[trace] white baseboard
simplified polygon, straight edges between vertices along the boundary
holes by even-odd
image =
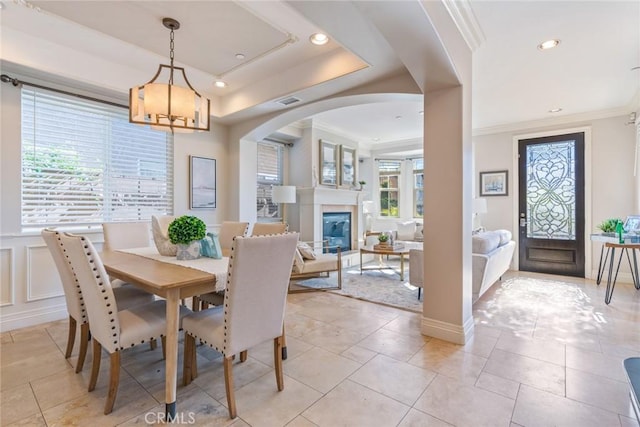
[[[68,317],[68,313],[66,308],[66,304],[62,304],[38,309],[18,312],[20,313],[4,315],[0,318],[0,332],[4,332],[48,322],[64,319]]]
[[[469,316],[463,326],[423,317],[422,320],[421,330],[422,334],[454,343],[463,345],[473,337],[474,333],[474,321],[473,316]]]
[[[630,272],[619,272],[617,278],[616,283],[624,283],[633,284],[633,280]],[[608,276],[608,271],[609,271],[608,267],[603,271],[603,276],[601,280],[601,284],[606,284]],[[595,280],[597,279],[597,275],[598,271],[596,270],[592,270],[590,279]],[[615,273],[615,269],[612,275],[612,280]]]

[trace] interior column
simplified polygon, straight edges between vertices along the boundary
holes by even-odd
[[[470,124],[464,121],[470,121],[470,95],[463,90],[463,85],[426,93],[424,97],[425,106],[424,113],[424,291],[423,314],[421,330],[423,334],[460,344],[467,342],[473,335],[471,268],[471,229],[472,225],[471,200],[471,158],[472,154]]]

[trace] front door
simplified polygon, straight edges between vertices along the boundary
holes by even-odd
[[[519,140],[519,270],[526,271],[584,277],[585,246],[584,237],[584,132],[554,136]]]

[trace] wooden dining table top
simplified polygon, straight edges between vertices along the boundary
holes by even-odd
[[[104,267],[111,278],[116,278],[131,283],[159,296],[166,297],[167,290],[176,288],[180,289],[180,297],[185,298],[204,293],[215,291],[216,278],[214,274],[183,266],[168,263],[125,252],[115,251],[104,251],[100,254]]]

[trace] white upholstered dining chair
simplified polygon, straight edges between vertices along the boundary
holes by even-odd
[[[149,228],[149,224],[145,222],[116,222],[112,223],[102,223],[104,238],[104,250],[107,251],[145,247],[149,246],[151,242],[151,238]]]
[[[234,236],[246,236],[248,229],[249,222],[245,222],[223,221],[219,234],[219,240],[223,256],[229,257],[233,243]],[[224,298],[224,291],[220,292],[213,292],[193,297],[192,308],[195,311],[206,308],[210,305],[219,306],[217,305],[222,305]]]
[[[237,416],[233,379],[233,369],[232,362],[234,355],[240,353],[240,362],[246,360],[247,349],[273,338],[274,346],[274,361],[277,387],[280,392],[284,387],[282,367],[282,342],[283,324],[289,279],[298,237],[297,232],[277,235],[250,237],[236,237],[230,256],[226,288],[223,305],[193,313],[184,318],[185,343],[183,379],[186,386],[192,381],[196,367],[195,346],[196,338],[223,354],[225,383],[229,413],[232,419]]]
[[[60,237],[60,241],[79,284],[91,327],[93,346],[93,358],[91,375],[88,390],[93,391],[96,386],[100,365],[102,347],[110,354],[110,377],[104,413],[108,414],[113,410],[119,382],[121,351],[152,339],[164,338],[166,331],[165,317],[166,305],[164,300],[159,300],[146,304],[134,306],[118,312],[118,305],[107,273],[91,241],[85,237],[62,233]],[[189,310],[180,306],[180,318]]]
[[[268,235],[273,234],[280,234],[284,233],[288,231],[288,224],[280,222],[273,222],[271,223],[255,223],[252,230],[252,236]]]
[[[59,232],[49,229],[43,229],[41,234],[51,254],[62,282],[69,319],[69,326],[67,343],[65,353],[65,359],[70,357],[74,347],[77,325],[80,324],[80,346],[76,368],[76,374],[82,370],[86,356],[90,329],[82,292],[76,276],[70,265],[62,246]],[[114,289],[114,294],[121,310],[134,306],[148,303],[154,300],[153,295],[130,286]]]

